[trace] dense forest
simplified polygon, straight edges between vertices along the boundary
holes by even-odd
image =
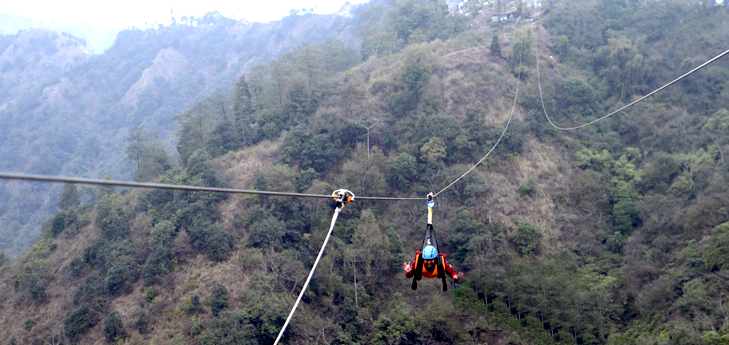
[[[473,1],[458,14],[449,16],[445,3],[429,0],[405,0],[373,4],[356,16],[360,50],[333,39],[300,46],[239,76],[230,88],[216,91],[173,116],[177,127],[174,156],[155,135],[151,120],[133,124],[122,152],[137,181],[321,194],[345,187],[360,196],[423,197],[448,185],[484,156],[507,129],[495,150],[480,166],[436,198],[434,225],[442,253],[466,277],[443,293],[438,280],[422,281],[414,292],[400,267],[420,248],[426,220],[426,202],[358,200],[344,207],[323,258],[282,342],[296,344],[729,344],[729,324],[725,304],[729,282],[729,153],[729,62],[726,57],[625,111],[579,130],[558,131],[544,117],[565,128],[597,119],[672,80],[729,48],[729,12],[724,7],[691,1],[547,1],[539,3]],[[0,259],[0,319],[0,343],[271,344],[281,328],[327,234],[334,202],[317,199],[142,189],[86,188],[82,199],[81,186],[64,185],[55,206],[60,210],[43,222],[41,238],[14,262],[0,254]],[[492,21],[492,13],[508,13],[506,21]]]

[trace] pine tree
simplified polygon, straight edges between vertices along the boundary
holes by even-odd
[[[498,35],[494,35],[492,38],[492,41],[490,46],[490,50],[491,54],[497,57],[501,58],[502,56],[501,49],[498,37]]]

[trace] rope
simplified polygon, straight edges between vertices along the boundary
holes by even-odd
[[[573,127],[560,127],[554,124],[547,114],[543,98],[540,78],[539,65],[538,61],[539,59],[537,35],[538,30],[535,24],[535,45],[537,56],[536,61],[537,73],[538,77],[539,93],[545,116],[550,124],[555,128],[563,131],[579,129],[587,126],[602,120],[620,112],[636,104],[658,92],[690,75],[723,57],[729,54],[729,50],[727,50],[708,61],[672,81],[631,103],[615,111],[597,119],[581,125]]]
[[[486,155],[467,171],[462,175],[434,195],[436,197],[444,191],[449,188],[460,180],[468,174],[479,165],[493,152],[500,142],[504,136],[508,128],[513,117],[514,112],[518,97],[519,85],[520,84],[521,68],[523,53],[524,26],[522,26],[520,58],[519,63],[519,72],[517,82],[516,93],[510,116],[504,129],[501,135],[491,149],[487,153]]]
[[[336,222],[338,216],[344,204],[338,202],[338,204],[333,215],[331,225],[327,235],[318,255],[312,268],[293,307],[288,316],[285,322],[274,343],[274,345],[278,344],[295,312],[305,292],[325,249]]]

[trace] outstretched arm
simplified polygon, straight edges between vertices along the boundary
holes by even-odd
[[[464,275],[463,272],[456,273],[456,271],[451,265],[446,262],[444,267],[446,272],[454,281],[455,282],[457,282],[462,279]]]

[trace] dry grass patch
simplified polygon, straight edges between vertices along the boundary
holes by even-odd
[[[213,160],[213,164],[219,173],[221,178],[231,183],[232,188],[239,189],[252,189],[254,183],[258,172],[273,165],[279,160],[283,142],[284,134],[274,141],[263,141],[257,145],[246,148],[233,154],[227,154]]]

